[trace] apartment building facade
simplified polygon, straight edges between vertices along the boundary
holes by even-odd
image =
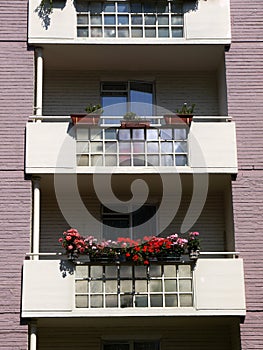
[[[262,28],[260,0],[245,4],[241,1],[215,0],[153,2],[76,0],[53,1],[53,10],[49,12],[48,1],[41,8],[39,0],[15,1],[0,5],[2,21],[0,43],[1,73],[2,163],[1,167],[2,219],[5,230],[2,247],[1,288],[1,339],[5,349],[51,349],[156,350],[205,348],[226,349],[259,349],[262,345],[262,308],[260,294],[262,286],[260,256],[260,220],[262,162],[259,149],[261,118],[255,111],[262,101],[262,44],[259,39]],[[83,236],[93,235],[99,240],[124,236],[136,239],[146,235],[168,236],[176,232],[183,235],[190,231],[200,231],[202,253],[196,262],[185,255],[178,261],[151,261],[148,266],[130,262],[104,263],[78,260],[71,262],[58,241],[64,231],[72,227],[76,228]],[[186,102],[196,104],[193,120],[177,118],[175,123],[171,124],[172,115]],[[103,105],[98,123],[95,116],[76,122],[89,103]],[[128,111],[144,117],[144,125],[126,126],[124,117]]]

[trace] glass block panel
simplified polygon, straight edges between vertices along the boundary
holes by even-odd
[[[189,307],[193,306],[192,295],[186,295],[182,294],[179,296],[180,300],[180,306],[183,307]]]
[[[106,302],[106,307],[109,308],[114,307],[115,309],[118,305],[118,299],[117,295],[107,295],[105,299],[106,299],[105,304]]]
[[[132,139],[135,140],[144,140],[145,138],[145,136],[144,129],[132,129]]]
[[[158,130],[154,129],[147,129],[146,132],[146,136],[147,140],[158,140]]]
[[[79,142],[78,140],[76,147],[77,154],[78,153],[88,153],[89,151],[89,143],[87,142]]]
[[[87,266],[76,266],[76,278],[87,278],[89,273],[89,267]]]
[[[78,15],[77,18],[77,24],[80,25],[85,25],[89,23],[89,19],[88,15]]]
[[[169,36],[169,29],[167,28],[158,28],[158,37],[161,38],[168,38]]]
[[[101,281],[90,281],[90,293],[102,293],[103,289],[103,282]]]
[[[192,282],[191,280],[187,280],[181,279],[183,280],[179,280],[179,288],[180,292],[190,292],[188,293],[192,292]]]
[[[118,37],[120,38],[124,38],[125,36],[125,38],[129,37],[129,28],[118,28]]]
[[[142,5],[141,3],[131,2],[130,7],[131,5],[131,12],[134,13],[141,13],[142,11]]]
[[[191,266],[189,265],[179,265],[178,269],[179,277],[191,277],[192,275],[191,270]]]
[[[172,140],[173,138],[172,129],[162,129],[160,132],[160,136],[162,140]]]
[[[130,154],[131,152],[131,143],[129,142],[119,142],[119,152],[122,153],[126,153]]]
[[[88,296],[77,295],[75,299],[77,309],[78,308],[88,308],[89,306],[88,300]]]
[[[90,12],[93,14],[101,13],[102,11],[102,3],[100,2],[90,2]]]
[[[165,280],[164,284],[165,286],[165,292],[176,292],[177,290],[177,281],[175,280]]]
[[[168,25],[169,23],[169,19],[168,15],[158,15],[158,25]]]
[[[85,141],[89,140],[89,129],[87,128],[83,128],[77,127],[76,130],[76,137],[78,141]]]
[[[145,164],[145,156],[143,155],[137,155],[133,157],[133,165],[136,166],[144,166]]]
[[[76,281],[76,286],[75,284],[76,292],[77,293],[88,293],[88,283],[90,282],[86,281]]]
[[[165,295],[165,307],[177,307],[178,305],[178,299],[177,301],[178,296],[176,294],[172,295],[174,294],[170,295]]]
[[[176,267],[175,265],[164,265],[164,276],[167,277],[176,277],[177,274]]]
[[[155,39],[156,35],[156,29],[154,28],[145,28],[145,37],[154,37]]]
[[[129,23],[129,16],[127,15],[118,15],[118,25],[128,25]]]
[[[150,292],[162,292],[162,281],[160,280],[151,280],[150,283]]]
[[[106,266],[105,269],[105,275],[106,279],[109,278],[117,278],[117,271],[118,273],[116,266]]]
[[[157,142],[147,142],[147,152],[150,153],[158,153],[159,151],[159,143]]]
[[[187,163],[187,157],[182,155],[183,156],[176,156],[176,165],[179,166],[185,166]]]
[[[186,142],[176,142],[175,145],[175,152],[179,153],[186,152],[187,152],[187,146]]]
[[[115,15],[105,15],[104,18],[104,24],[107,25],[114,25],[116,24]]]
[[[132,37],[143,37],[143,32],[142,28],[138,28],[132,27],[131,33],[132,35]]]
[[[81,155],[79,156],[78,154],[77,159],[77,166],[89,166],[89,156],[87,155]]]
[[[91,166],[102,166],[103,164],[103,157],[99,155],[93,155],[95,156],[91,156]]]
[[[145,280],[136,280],[135,283],[135,291],[136,293],[141,292],[147,292],[147,281]]]
[[[89,36],[89,32],[88,28],[84,27],[86,28],[77,28],[77,36],[80,37],[87,37]]]
[[[174,165],[173,160],[173,155],[162,155],[161,158],[161,165],[164,166],[172,166]]]
[[[120,277],[123,278],[132,278],[132,266],[121,266],[120,269]]]
[[[102,37],[102,28],[98,27],[92,27],[91,30],[91,37]]]
[[[147,276],[147,268],[144,266],[135,266],[134,268],[135,278],[146,278]]]
[[[150,295],[150,303],[151,307],[163,307],[163,304],[162,295]]]
[[[102,278],[103,274],[103,267],[101,266],[90,266],[90,277],[97,278]]]
[[[131,166],[131,157],[129,156],[120,156],[119,159],[119,165],[122,166]]]
[[[148,155],[147,160],[147,165],[152,166],[158,166],[159,164],[159,156],[155,155],[157,156]]]
[[[90,298],[90,307],[93,308],[102,308],[103,306],[103,299],[102,295],[91,295]]]
[[[183,28],[172,28],[172,37],[183,37]]]
[[[105,142],[105,153],[116,153],[117,151],[117,146],[116,142]]]
[[[78,12],[88,12],[88,2],[86,1],[81,1],[79,0],[75,2],[76,10]]]
[[[172,153],[173,151],[173,143],[171,142],[161,142],[161,152],[164,153]]]
[[[116,29],[113,27],[109,28],[105,28],[104,32],[104,36],[107,37],[116,37]]]
[[[102,17],[99,15],[91,15],[90,21],[91,19],[91,25],[101,25],[102,23]]]
[[[145,295],[136,295],[135,298],[135,306],[138,307],[148,307],[148,300],[147,295],[143,296]]]
[[[160,265],[151,265],[150,268],[150,272],[149,270],[150,277],[161,277],[162,275],[162,270]]]
[[[185,140],[187,137],[187,131],[184,127],[183,129],[174,129],[174,139],[177,140]]]
[[[93,128],[91,129],[90,130],[90,139],[93,140],[102,140],[102,133],[101,129]]]
[[[103,149],[103,143],[101,142],[91,142],[90,147],[91,145],[91,152],[94,153],[102,153]]]
[[[108,140],[117,140],[117,136],[116,129],[105,129],[105,139]]]
[[[145,151],[145,143],[143,142],[133,142],[133,153],[144,153]]]
[[[133,299],[132,295],[121,295],[120,297],[121,303],[121,307],[123,308],[128,307],[132,307],[133,305]]]
[[[106,4],[105,2],[103,6],[104,8],[104,12],[115,12],[115,4],[110,2],[106,2]]]
[[[118,133],[118,136],[119,140],[123,141],[126,140],[130,140],[131,138],[131,134],[129,129],[120,129]]]
[[[122,3],[123,2],[118,2],[117,7],[117,11],[120,13],[126,12],[125,13],[129,12],[129,4],[124,2]]]
[[[145,25],[155,25],[156,23],[156,16],[154,15],[146,15],[144,18]]]
[[[127,293],[127,292],[131,293],[133,289],[132,282],[132,280],[122,280],[124,281],[120,281],[120,289],[121,293]]]
[[[108,293],[116,293],[117,291],[117,280],[113,281],[107,281],[106,279],[105,286],[105,292]]]
[[[132,15],[131,18],[131,24],[134,25],[142,25],[142,15]]]
[[[171,18],[171,24],[174,25],[183,25],[183,17],[181,15],[177,16],[178,15],[172,15]]]

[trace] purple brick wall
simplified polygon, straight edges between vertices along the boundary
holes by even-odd
[[[261,0],[231,0],[232,42],[230,50],[226,55],[229,114],[233,116],[237,126],[238,157],[239,169],[237,180],[233,185],[234,216],[236,239],[236,250],[240,251],[245,263],[245,274],[247,306],[247,315],[244,323],[241,327],[241,336],[242,350],[255,349],[263,349],[263,300],[262,296],[263,286],[263,246],[261,242],[263,222],[262,210],[263,206],[263,142],[262,138],[263,122],[262,108],[263,98],[263,44],[262,40],[263,26],[263,9]]]
[[[4,350],[27,350],[27,326],[20,324],[21,280],[21,269],[25,253],[29,251],[30,216],[31,200],[31,191],[30,181],[24,181],[24,134],[25,126],[28,116],[32,114],[33,108],[33,51],[27,49],[27,0],[18,1],[1,1],[0,6],[0,120],[1,124],[0,131],[0,218],[2,229],[0,251],[0,276],[1,280],[0,287],[0,348]]]

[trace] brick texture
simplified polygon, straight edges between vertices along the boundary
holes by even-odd
[[[245,1],[241,0],[231,0],[232,38],[232,44],[230,50],[226,55],[227,82],[228,88],[228,101],[229,113],[236,122],[237,130],[239,173],[237,179],[233,184],[233,198],[236,241],[236,250],[240,251],[245,263],[245,272],[247,315],[244,323],[241,327],[241,338],[242,350],[257,349],[263,349],[263,278],[262,259],[263,247],[261,243],[261,231],[263,223],[262,213],[263,203],[263,186],[262,182],[263,172],[263,147],[262,135],[263,121],[262,117],[263,85],[262,73],[263,65],[263,43],[262,39],[263,27],[263,15],[262,0]]]
[[[30,181],[24,180],[24,134],[25,126],[28,116],[32,114],[33,108],[33,74],[34,70],[33,61],[33,51],[28,48],[26,43],[27,27],[27,0],[18,1],[0,1],[0,118],[1,124],[0,133],[0,220],[2,231],[0,250],[0,336],[1,350],[26,350],[28,346],[27,326],[21,324],[20,314],[21,294],[21,270],[24,257],[30,246],[30,234],[31,220],[30,216],[31,206],[31,190]]]

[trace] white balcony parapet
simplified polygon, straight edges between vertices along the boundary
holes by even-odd
[[[22,317],[77,317],[148,316],[210,316],[214,315],[223,316],[246,316],[243,263],[243,259],[215,258],[197,260],[196,265],[185,263],[152,263],[150,267],[117,264],[108,266],[104,264],[94,265],[75,265],[70,262],[61,260],[25,260],[23,274]],[[130,292],[126,293],[129,284],[133,285]],[[92,286],[92,282],[97,282],[102,286]],[[136,284],[136,278],[142,282]],[[104,289],[108,280],[109,285]],[[186,282],[179,283],[181,279]],[[122,281],[127,282],[122,286]],[[178,273],[173,273],[174,269]]]

